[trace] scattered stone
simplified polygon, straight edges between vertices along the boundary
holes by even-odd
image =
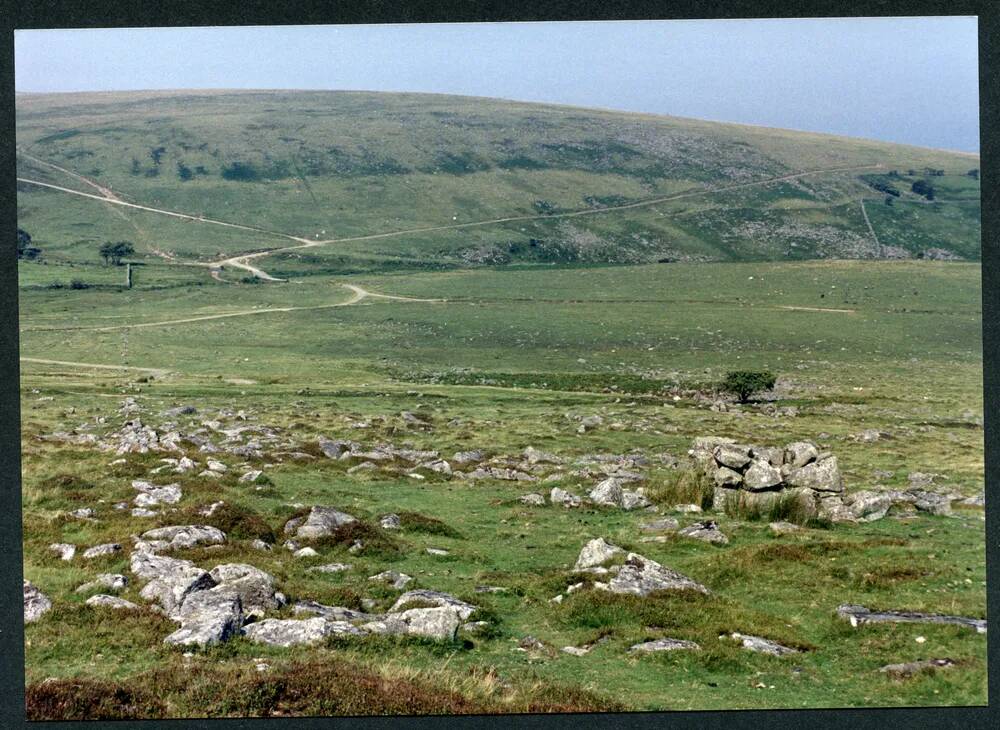
[[[71,544],[63,543],[49,544],[49,549],[54,552],[64,561],[71,561],[76,552],[76,546]]]
[[[303,547],[294,551],[293,556],[297,558],[317,557],[319,554],[316,550],[311,547]]]
[[[318,445],[325,457],[332,459],[340,459],[346,453],[350,452],[350,442],[341,440],[331,440],[321,436],[318,440]]]
[[[361,628],[372,633],[387,634],[404,634],[442,640],[454,640],[463,619],[457,609],[448,606],[433,608],[417,608],[386,615],[377,620],[364,624]]]
[[[577,431],[582,434],[603,424],[603,418],[598,415],[591,415],[593,416],[588,416],[581,419]]]
[[[85,593],[97,589],[116,591],[122,590],[128,586],[129,581],[125,575],[104,573],[97,576],[95,580],[81,585],[76,590],[77,593]]]
[[[597,505],[620,507],[622,504],[622,490],[620,484],[616,478],[609,478],[599,483],[588,495],[591,500]]]
[[[215,460],[209,459],[206,464],[208,470],[215,472],[224,473],[228,471],[228,467],[223,463]]]
[[[393,530],[401,528],[401,520],[399,515],[393,513],[383,516],[380,520],[380,526],[384,529],[391,529]]]
[[[769,523],[769,527],[772,533],[779,536],[790,533],[801,531],[799,526],[789,522],[783,521]]]
[[[178,484],[157,486],[138,480],[133,482],[132,486],[140,492],[133,500],[135,505],[140,508],[147,508],[161,504],[176,504],[182,498],[182,490]]]
[[[692,590],[704,593],[710,593],[706,587],[675,571],[665,567],[656,562],[635,553],[629,553],[621,570],[610,580],[605,589],[617,593],[625,593],[644,596],[659,590]]]
[[[892,497],[886,493],[864,490],[843,496],[843,502],[849,507],[852,514],[857,520],[868,522],[884,518],[892,505]]]
[[[600,566],[604,564],[619,554],[624,554],[624,549],[608,543],[602,538],[597,538],[591,540],[585,544],[579,555],[574,567],[574,571],[578,571]]]
[[[248,564],[231,563],[218,565],[211,570],[210,575],[217,585],[210,590],[217,592],[233,593],[239,597],[243,612],[245,616],[262,617],[267,611],[280,608],[285,602],[283,596],[275,590],[275,578],[266,572]]]
[[[299,601],[292,608],[294,615],[308,614],[316,615],[334,621],[346,621],[371,620],[377,617],[370,614],[338,606],[329,606],[313,601]]]
[[[674,518],[664,518],[648,523],[644,523],[639,526],[639,530],[646,532],[667,532],[676,531],[679,527],[679,522]]]
[[[250,544],[253,549],[265,552],[270,552],[272,549],[272,545],[259,538],[255,538]]]
[[[217,501],[198,510],[198,515],[209,517],[213,515],[219,509],[225,505],[225,501]]]
[[[187,549],[202,545],[223,544],[226,540],[225,533],[215,527],[204,525],[178,525],[158,528],[143,533],[141,537],[151,551]]]
[[[399,590],[403,589],[408,583],[412,581],[412,577],[392,570],[389,570],[369,577],[369,580],[384,582],[390,584],[392,588]]]
[[[530,464],[559,464],[564,463],[562,459],[554,455],[534,449],[533,447],[529,446],[522,453],[523,458]]]
[[[543,495],[536,493],[529,493],[521,496],[518,500],[522,503],[531,506],[545,506],[545,499]]]
[[[528,635],[519,641],[518,648],[525,651],[540,652],[547,652],[548,648],[545,644],[534,636]]]
[[[575,656],[583,656],[589,653],[591,647],[584,647],[566,646],[561,649],[562,652]]]
[[[426,553],[437,556],[446,556],[450,554],[447,550],[436,548],[432,548],[428,547],[430,548],[426,548]]]
[[[251,641],[269,645],[287,647],[295,645],[314,644],[321,642],[330,635],[361,635],[365,633],[345,621],[334,621],[321,617],[307,619],[268,619],[250,624],[243,628],[243,634]]]
[[[630,511],[641,508],[649,507],[651,504],[650,500],[642,494],[638,492],[627,490],[622,490],[622,497],[621,506],[623,510]]]
[[[352,564],[336,563],[332,563],[311,567],[307,569],[307,572],[332,573],[337,573],[346,571],[352,568]]]
[[[700,505],[688,503],[690,504],[678,504],[673,506],[673,511],[688,514],[700,513],[703,511]]]
[[[95,513],[95,510],[91,508],[80,508],[69,513],[71,517],[79,519],[89,519],[93,517]]]
[[[138,605],[127,600],[114,596],[103,594],[99,594],[89,597],[85,602],[87,605],[115,609],[135,610],[140,608]]]
[[[157,555],[146,551],[136,550],[131,557],[131,570],[135,575],[148,581],[139,594],[144,600],[158,602],[169,616],[175,615],[187,597],[193,593],[210,589],[215,586],[215,581],[208,572],[188,561]]]
[[[980,494],[960,500],[959,504],[964,506],[979,507],[985,507],[985,492],[980,493]]]
[[[887,674],[892,678],[898,680],[909,678],[919,673],[930,671],[931,672],[941,669],[948,668],[955,666],[955,662],[947,658],[940,659],[920,660],[911,662],[886,665],[880,668],[880,672]]]
[[[884,440],[889,440],[893,438],[893,434],[876,429],[866,429],[860,433],[852,436],[851,438],[855,441],[862,443],[872,443]]]
[[[951,624],[973,628],[979,633],[983,634],[987,633],[987,621],[983,619],[977,619],[958,616],[909,612],[888,611],[876,612],[859,605],[843,604],[837,608],[838,616],[849,621],[853,627],[868,623],[924,623]]]
[[[479,585],[474,587],[474,593],[506,593],[507,589],[503,587],[497,586],[493,586]]]
[[[239,483],[255,483],[263,476],[263,472],[260,470],[251,470],[240,476],[238,480]]]
[[[629,651],[634,652],[638,651],[645,652],[652,652],[682,650],[699,650],[701,647],[695,642],[686,640],[667,638],[663,638],[655,640],[637,644],[630,647]]]
[[[471,614],[475,611],[476,607],[446,593],[423,589],[415,589],[401,595],[389,610],[390,613],[396,613],[405,610],[406,604],[415,602],[432,604],[436,607],[446,607],[454,609],[463,621],[468,619]]]
[[[791,648],[761,637],[745,635],[735,632],[730,634],[731,638],[739,640],[744,648],[755,652],[778,656],[800,653],[798,649]]]
[[[306,517],[290,520],[285,526],[284,530],[286,534],[293,532],[296,537],[311,539],[332,535],[340,526],[356,522],[356,518],[348,514],[331,507],[319,506],[314,506]]]
[[[33,622],[37,620],[46,612],[51,609],[52,605],[51,600],[46,596],[36,587],[27,580],[23,580],[23,614],[25,623]]]
[[[481,450],[470,450],[472,451],[456,452],[453,456],[452,461],[455,463],[460,465],[477,464],[481,462],[486,458],[485,453]]]
[[[89,548],[82,553],[84,559],[91,559],[120,553],[123,549],[121,544],[117,543],[106,543]]]
[[[578,496],[570,493],[555,486],[550,493],[550,502],[553,504],[560,504],[567,508],[574,507],[579,507],[582,503],[582,499]]]
[[[724,545],[728,543],[728,538],[719,530],[716,522],[709,520],[707,521],[697,522],[679,531],[678,535],[695,539],[714,544]]]
[[[134,517],[151,517],[155,516],[160,513],[153,510],[143,507],[136,507],[131,510],[130,514]]]

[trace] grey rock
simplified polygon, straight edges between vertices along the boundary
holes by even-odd
[[[341,526],[356,522],[356,518],[348,514],[331,507],[319,506],[314,506],[304,520],[296,525],[294,533],[297,538],[317,538],[331,535]]]
[[[611,506],[620,507],[622,503],[622,490],[619,482],[614,478],[610,478],[601,482],[591,490],[588,496],[595,504],[606,506]]]
[[[639,525],[639,530],[646,532],[665,532],[676,531],[679,527],[679,523],[677,519],[673,518],[663,518],[652,522]]]
[[[339,573],[352,569],[352,564],[336,563],[331,563],[323,565],[314,566],[307,569],[307,572],[332,573]]]
[[[984,635],[987,631],[987,621],[983,619],[977,619],[958,616],[912,612],[888,611],[875,612],[863,606],[848,604],[843,604],[837,607],[837,613],[840,618],[850,621],[852,626],[857,626],[868,623],[919,623],[952,624],[975,629],[979,633]]]
[[[409,591],[399,597],[390,609],[388,613],[398,613],[406,609],[407,604],[415,602],[430,603],[437,607],[447,607],[455,610],[463,621],[468,619],[471,614],[476,610],[475,606],[467,603],[447,593],[423,589]]]
[[[456,452],[453,456],[452,462],[461,465],[476,464],[482,462],[486,457],[485,453],[481,450],[475,450],[460,452]]]
[[[68,543],[58,543],[49,545],[49,549],[54,552],[64,561],[71,561],[76,552],[76,546]]]
[[[363,625],[361,628],[372,633],[395,634],[404,634],[442,640],[454,640],[459,627],[464,620],[459,611],[449,605],[435,608],[417,608],[395,613],[388,614],[380,619]]]
[[[617,593],[624,593],[645,596],[660,590],[692,590],[704,593],[710,593],[706,587],[677,572],[663,566],[656,562],[635,553],[629,553],[621,570],[607,583],[607,590]]]
[[[760,637],[733,633],[729,635],[734,639],[739,640],[744,648],[759,653],[763,653],[775,656],[783,656],[800,653],[799,650],[782,645],[770,640]]]
[[[46,596],[36,587],[27,580],[23,580],[23,619],[26,624],[37,620],[46,612],[51,609],[52,605],[51,600]]]
[[[749,490],[753,491],[757,491],[777,486],[782,482],[782,476],[779,468],[772,466],[769,462],[758,459],[754,459],[744,475],[744,487]]]
[[[750,446],[731,444],[720,444],[713,449],[713,455],[717,463],[734,470],[740,470],[750,462]]]
[[[226,540],[225,534],[217,528],[205,525],[174,525],[150,530],[142,534],[141,539],[149,544],[154,550],[175,550],[191,548],[202,545],[223,544]]]
[[[89,548],[83,552],[82,556],[86,559],[91,559],[120,553],[123,548],[119,543],[106,543]]]
[[[401,521],[399,515],[393,513],[383,516],[380,520],[380,526],[384,529],[401,529]]]
[[[879,671],[888,675],[894,679],[905,679],[924,672],[948,668],[955,666],[955,662],[947,658],[939,658],[941,659],[921,660],[903,663],[891,664],[881,667]]]
[[[824,459],[813,462],[796,469],[789,474],[785,481],[791,486],[808,488],[815,491],[838,492],[843,492],[843,483],[836,456],[831,456]]]
[[[630,511],[650,506],[651,504],[650,500],[643,495],[637,492],[628,490],[622,490],[621,508],[627,511]]]
[[[280,608],[284,602],[276,591],[274,577],[262,570],[250,565],[238,564],[224,564],[216,566],[210,571],[210,575],[217,585],[212,591],[235,593],[239,598],[245,616],[262,617],[267,611]]]
[[[100,589],[115,591],[120,591],[127,587],[129,582],[125,575],[104,573],[97,576],[95,580],[84,584],[75,589],[77,593],[85,593],[93,590]]]
[[[391,570],[388,570],[369,577],[369,580],[383,582],[390,584],[395,589],[400,590],[413,580],[411,576]]]
[[[313,601],[300,601],[293,605],[292,610],[295,615],[307,614],[319,616],[334,621],[345,621],[372,620],[378,617],[368,613],[338,606],[329,606]]]
[[[768,447],[753,445],[750,454],[752,458],[761,460],[766,462],[772,466],[780,468],[784,462],[784,449],[773,447]]]
[[[652,652],[682,650],[699,650],[701,647],[696,643],[691,641],[671,638],[662,638],[655,640],[637,644],[630,647],[629,652]]]
[[[311,547],[306,546],[298,549],[293,552],[293,556],[297,558],[317,557],[319,554],[316,550]]]
[[[722,466],[714,470],[713,477],[716,487],[724,487],[736,488],[742,484],[743,479],[743,475],[736,471],[726,466]]]
[[[239,596],[234,593],[216,588],[195,592],[187,596],[172,618],[181,622],[181,628],[166,637],[164,643],[179,645],[190,645],[207,646],[225,641],[238,633],[243,622],[243,614]]]
[[[268,543],[261,539],[257,538],[250,543],[250,545],[253,549],[258,550],[264,552],[269,552],[273,549],[271,544]]]
[[[69,513],[71,517],[79,519],[88,519],[93,517],[96,511],[92,508],[80,508]]]
[[[715,544],[723,545],[728,544],[728,539],[718,528],[717,524],[713,521],[709,520],[695,523],[678,531],[678,535]]]
[[[777,522],[773,522],[769,524],[769,528],[774,535],[782,535],[802,531],[799,526],[789,522],[783,521],[779,521]]]
[[[189,561],[176,559],[144,552],[134,552],[131,557],[131,569],[134,574],[149,581],[140,591],[140,595],[144,600],[158,602],[169,616],[175,615],[189,594],[213,588],[215,583],[210,574]]]
[[[579,507],[582,503],[582,499],[578,496],[570,493],[558,487],[554,487],[550,493],[550,500],[552,504],[560,504],[566,507]]]
[[[321,436],[318,440],[318,445],[323,454],[328,458],[333,459],[339,459],[345,453],[350,452],[350,442],[341,440],[331,440]]]
[[[135,610],[141,608],[136,604],[118,597],[104,594],[97,594],[87,599],[85,603],[91,606],[109,608],[119,610]]]
[[[818,447],[811,442],[802,441],[800,442],[794,442],[786,446],[784,454],[784,463],[795,469],[801,468],[813,461],[818,457],[819,453]]]
[[[868,490],[864,490],[844,496],[844,502],[850,509],[854,517],[865,522],[877,520],[885,517],[892,504],[891,496],[883,492],[876,492]]]
[[[522,452],[523,458],[530,464],[559,464],[564,463],[562,459],[552,454],[540,451],[530,446]]]
[[[330,635],[350,635],[359,636],[365,633],[344,621],[335,621],[320,617],[308,619],[268,619],[250,624],[243,628],[243,633],[250,641],[269,645],[287,647],[295,645],[314,644],[324,641]]]
[[[947,496],[932,492],[918,491],[914,493],[915,499],[913,503],[917,510],[929,513],[935,515],[941,515],[946,516],[952,514],[952,510],[950,500]]]
[[[519,497],[519,501],[523,504],[531,506],[545,506],[545,499],[543,495],[536,493],[529,493]]]
[[[182,497],[182,490],[178,484],[171,484],[162,486],[150,486],[144,489],[140,490],[138,495],[133,499],[135,506],[147,508],[161,504],[176,504]]]
[[[624,554],[624,549],[606,542],[603,538],[595,538],[586,543],[582,549],[574,566],[574,570],[578,571],[602,565],[613,559],[617,555]]]

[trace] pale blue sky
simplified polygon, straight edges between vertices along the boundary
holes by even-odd
[[[619,109],[825,132],[965,151],[979,151],[977,20],[973,17],[929,18],[596,22],[58,30],[16,31],[15,38],[16,89],[26,92],[192,88],[352,89],[451,93]]]

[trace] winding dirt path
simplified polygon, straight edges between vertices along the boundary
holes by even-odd
[[[116,196],[112,190],[87,177],[81,175],[68,169],[34,156],[18,149],[15,153],[38,164],[54,169],[82,182],[87,185],[96,189],[100,192],[102,196],[108,200],[120,203],[123,202],[120,198]]]
[[[68,361],[63,361],[26,357],[20,357],[19,360],[25,362],[81,368],[104,369],[109,370],[126,370],[150,373],[160,377],[172,372],[165,369],[119,365],[114,365],[87,363]]]
[[[238,255],[212,262],[186,262],[213,268],[228,266],[240,268],[266,281],[284,281],[249,263],[252,260],[288,251],[332,244],[382,239],[411,234],[463,229],[503,223],[572,218],[616,212],[650,206],[682,199],[781,182],[818,174],[843,172],[882,168],[882,163],[867,165],[809,170],[753,181],[693,190],[622,205],[561,213],[514,216],[476,221],[408,229],[356,236],[321,240],[311,240],[303,237],[241,224],[228,222],[111,199],[39,181],[18,177],[20,182],[141,210],[163,214],[187,220],[217,225],[295,240],[299,245],[267,250],[244,255]]]
[[[875,243],[878,250],[881,251],[881,245],[871,223],[865,207],[865,202],[864,198],[861,198],[860,202],[862,214],[867,227]]]
[[[357,285],[351,284],[340,284],[345,288],[351,290],[352,296],[346,300],[334,303],[318,305],[262,308],[185,318],[150,322],[92,327],[75,326],[61,327],[34,327],[24,328],[20,331],[84,331],[103,332],[149,328],[265,314],[326,309],[356,305],[366,299],[380,299],[424,303],[444,303],[446,299],[429,299],[383,294],[369,291]],[[36,362],[50,362],[39,360],[29,360]]]

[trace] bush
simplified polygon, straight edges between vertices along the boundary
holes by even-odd
[[[78,279],[73,279],[70,284],[70,288],[74,290],[82,290],[90,288],[90,285]]]
[[[720,386],[723,391],[737,396],[741,403],[746,403],[752,395],[773,388],[777,377],[769,371],[732,371],[727,373]]]

